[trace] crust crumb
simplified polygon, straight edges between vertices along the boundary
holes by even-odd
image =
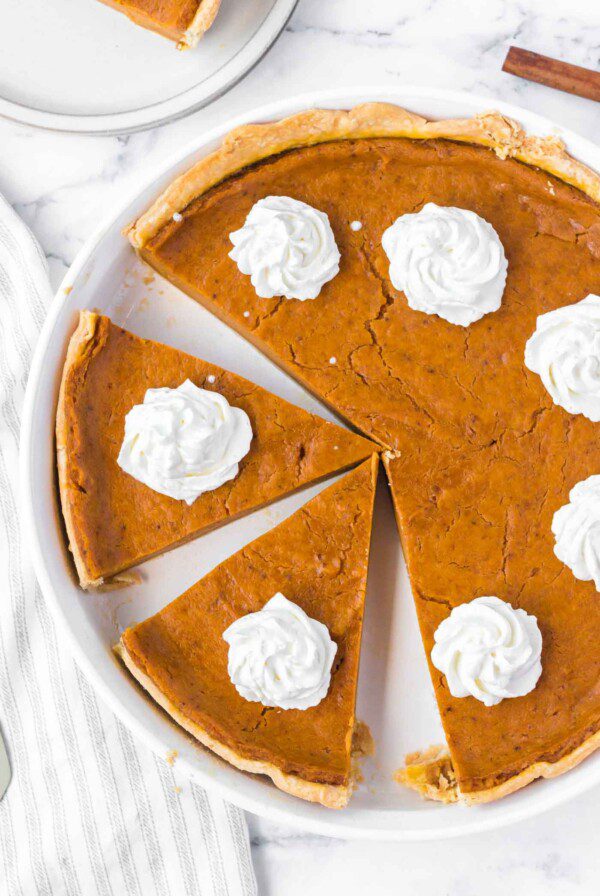
[[[364,776],[360,767],[361,761],[365,758],[371,756],[375,753],[375,743],[369,727],[366,723],[356,719],[352,736],[351,755],[351,778],[353,786],[364,781]]]
[[[356,719],[353,732],[351,752],[353,757],[358,759],[373,755],[375,752],[375,743],[369,727],[365,722]]]
[[[116,574],[109,579],[104,580],[100,580],[100,584],[93,586],[95,590],[105,592],[124,588],[133,585],[139,585],[142,581],[142,577],[139,571],[135,570],[129,570],[129,571]]]
[[[424,798],[447,803],[457,802],[459,797],[456,777],[449,753],[445,745],[434,745],[422,751],[418,751],[408,754],[405,758],[406,765],[394,774],[394,780],[420,793]]]
[[[167,751],[166,758],[167,764],[172,767],[173,767],[178,756],[178,751],[174,749]]]

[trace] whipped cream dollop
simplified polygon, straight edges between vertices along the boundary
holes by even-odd
[[[554,513],[551,528],[555,538],[554,552],[558,559],[570,568],[576,578],[585,581],[593,580],[597,591],[600,591],[600,475],[593,475],[573,486],[569,494],[569,503],[560,508]]]
[[[331,670],[337,647],[325,625],[310,617],[299,607],[277,592],[260,611],[241,616],[224,632],[223,638],[229,644],[228,671],[231,680],[239,694],[247,700],[284,709],[304,710],[317,705],[327,694],[331,678]]]
[[[594,422],[600,422],[600,296],[591,294],[579,302],[538,316],[535,331],[526,343],[525,354],[525,365],[540,376],[554,403],[572,414],[582,414]]]
[[[305,203],[287,196],[268,196],[256,202],[247,217],[244,226],[229,235],[234,247],[229,254],[243,274],[250,275],[251,281],[258,296],[264,298],[283,296],[289,299],[307,300],[316,298],[324,284],[336,276],[339,270],[340,254],[327,215]]]
[[[472,211],[453,207],[441,207],[428,202],[419,212],[400,216],[383,234],[382,245],[390,261],[389,275],[393,286],[405,293],[409,306],[415,310],[438,315],[452,324],[467,326],[500,307],[505,285],[508,265],[502,244],[495,230],[488,222]]]
[[[450,615],[438,627],[434,636],[435,643],[431,655],[432,664],[445,675],[450,692],[455,697],[473,696],[489,707],[500,703],[502,699],[520,697],[534,689],[541,674],[542,637],[535,617],[494,596],[484,596],[453,608]]]
[[[190,505],[203,493],[217,488],[237,475],[239,470],[239,461],[248,453],[253,435],[249,418],[243,409],[230,406],[226,398],[217,392],[202,389],[187,380],[177,388],[156,388],[147,390],[142,404],[135,405],[125,417],[125,434],[117,462],[123,470],[159,493],[185,502]]]

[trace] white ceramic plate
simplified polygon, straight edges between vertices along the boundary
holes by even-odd
[[[2,51],[0,55],[0,115],[28,124],[57,130],[90,133],[113,133],[147,128],[188,113],[218,97],[238,81],[261,59],[284,27],[298,0],[223,0],[214,24],[193,51],[179,52],[171,41],[134,25],[126,16],[94,0],[2,0]]]
[[[214,317],[157,277],[151,281],[119,231],[140,213],[173,176],[216,147],[224,133],[243,122],[276,119],[310,106],[348,107],[367,99],[388,99],[430,117],[467,116],[494,107],[520,120],[532,133],[560,133],[575,156],[600,169],[600,150],[588,142],[522,110],[468,95],[410,88],[313,94],[264,107],[212,131],[151,179],[100,230],[81,251],[54,300],[38,345],[28,387],[22,435],[22,483],[25,519],[38,578],[46,598],[60,624],[61,635],[94,686],[118,716],[159,755],[177,749],[179,769],[204,786],[217,789],[231,801],[251,811],[321,833],[350,837],[409,840],[445,837],[491,828],[535,814],[580,792],[600,780],[600,753],[591,757],[573,771],[553,781],[539,781],[498,803],[469,809],[426,802],[394,782],[392,776],[406,752],[440,741],[441,732],[387,489],[380,480],[377,504],[358,700],[358,716],[370,725],[377,746],[376,758],[364,766],[365,779],[346,810],[336,812],[298,800],[275,789],[268,780],[238,772],[195,744],[141,694],[113,657],[111,647],[124,627],[155,612],[224,558],[284,518],[324,486],[315,487],[207,535],[143,565],[144,584],[122,591],[99,595],[84,594],[74,582],[60,521],[55,488],[53,430],[58,384],[66,346],[80,308],[98,308],[142,336],[160,339],[243,375],[291,401],[331,418],[302,388]]]

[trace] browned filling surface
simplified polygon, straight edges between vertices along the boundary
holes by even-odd
[[[61,482],[61,497],[68,524],[68,535],[90,578],[109,577],[210,528],[270,502],[295,489],[364,460],[372,454],[373,445],[365,439],[294,406],[242,378],[168,346],[140,338],[112,324],[108,318],[96,317],[92,336],[81,348],[77,360],[66,369],[63,383],[62,408],[57,442],[67,464]],[[124,435],[124,418],[134,405],[142,402],[148,388],[179,386],[186,378],[205,389],[217,391],[248,414],[254,435],[250,450],[240,464],[238,476],[216,489],[200,496],[192,505],[159,494],[120,469],[117,459]]]
[[[222,563],[198,583],[156,615],[124,633],[123,642],[132,659],[176,708],[189,720],[244,759],[268,762],[289,774],[314,782],[336,785],[349,785],[351,747],[377,460],[369,460],[315,497],[287,520]],[[244,699],[237,693],[227,674],[227,645],[222,636],[226,628],[242,615],[257,611],[278,591],[304,609],[307,614],[325,624],[337,646],[330,688],[325,698],[315,707],[302,711],[271,708]]]
[[[368,435],[398,454],[389,472],[424,643],[429,656],[434,630],[454,606],[482,595],[496,595],[537,616],[544,640],[542,680],[531,694],[487,708],[473,698],[452,699],[442,675],[430,670],[461,790],[479,791],[510,778],[538,760],[557,761],[600,727],[600,598],[591,582],[580,582],[554,557],[551,518],[577,481],[600,471],[599,426],[554,406],[539,378],[524,367],[524,348],[540,314],[600,292],[600,210],[585,195],[544,173],[481,148],[448,142],[375,139],[333,143],[296,150],[259,164],[211,190],[185,210],[183,222],[168,225],[141,253],[154,267],[246,336]],[[400,215],[420,209],[426,201],[472,209],[495,226],[510,262],[502,308],[465,329],[408,308],[405,296],[391,286],[381,234]],[[250,282],[227,256],[230,233],[241,226],[255,201],[270,194],[289,195],[328,213],[342,257],[340,273],[313,302],[258,298]],[[363,223],[360,232],[350,230],[354,219]]]

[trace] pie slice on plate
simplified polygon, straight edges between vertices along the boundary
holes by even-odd
[[[100,0],[105,4],[125,14],[136,24],[177,42],[178,49],[186,49],[196,46],[199,40],[212,24],[220,7],[221,0]]]
[[[293,405],[238,376],[168,346],[137,337],[112,323],[109,319],[84,310],[69,346],[60,392],[56,430],[60,496],[70,546],[82,587],[98,586],[119,576],[123,571],[238,516],[243,515],[301,487],[358,464],[377,450],[371,442]],[[143,400],[148,388],[178,388],[186,380],[219,394],[247,414],[254,434],[248,452],[240,462],[238,475],[219,487],[201,494],[192,504],[162,494],[125,472],[117,462],[124,435],[125,416]]]
[[[443,780],[456,780],[460,800],[477,803],[502,796],[538,777],[559,774],[600,746],[600,599],[593,582],[579,579],[553,554],[552,518],[575,484],[600,471],[599,425],[554,403],[542,383],[524,364],[525,344],[535,330],[538,316],[600,293],[600,176],[569,156],[558,139],[527,136],[516,123],[494,112],[466,120],[429,121],[392,105],[372,103],[348,111],[310,110],[283,121],[243,127],[227,136],[222,147],[179,177],[128,231],[133,246],[151,266],[246,337],[353,424],[388,450],[386,461],[426,652],[429,659],[436,630],[456,606],[490,594],[536,617],[543,638],[542,675],[532,692],[488,707],[472,696],[452,696],[445,675],[430,667],[454,768]],[[436,313],[423,313],[403,288],[394,287],[382,236],[398,219],[416,215],[428,204],[474,213],[495,230],[509,265],[500,303],[475,321],[451,322]],[[243,272],[239,239],[257,220],[248,217],[261,200],[278,203],[283,197],[309,206],[327,218],[339,253],[339,273],[331,252],[320,292],[289,299],[272,289],[272,271]],[[438,774],[429,763],[428,789]],[[463,259],[478,257],[475,242]],[[440,293],[449,286],[441,273]]]
[[[347,804],[352,786],[350,762],[362,625],[378,459],[374,456],[321,492],[281,524],[230,557],[156,615],[125,631],[116,650],[137,680],[172,717],[203,744],[240,769],[270,776],[280,790],[336,809]],[[236,620],[260,610],[278,592],[301,608],[310,618],[325,625],[336,646],[328,691],[318,704],[306,709],[284,709],[245,699],[233,685],[228,672],[228,647],[223,635]]]

